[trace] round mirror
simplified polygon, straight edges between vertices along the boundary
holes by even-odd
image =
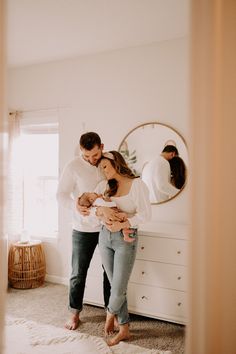
[[[166,124],[155,122],[149,122],[138,126],[131,130],[123,139],[118,149],[123,156],[130,167],[136,175],[140,176],[147,185],[150,193],[150,200],[152,204],[158,204],[166,202],[177,196],[183,189],[186,184],[186,180],[188,161],[188,156],[187,147],[184,138],[174,129]]]

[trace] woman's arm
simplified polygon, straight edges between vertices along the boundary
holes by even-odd
[[[101,220],[104,222],[115,221],[124,221],[127,217],[127,215],[119,210],[115,208],[113,208],[109,206],[103,205],[101,205],[96,207],[95,215]],[[101,182],[100,182],[95,189],[94,192],[98,194],[104,195],[105,190],[107,189],[107,181],[105,180]]]
[[[134,215],[132,217],[128,217],[128,221],[130,222],[131,227],[136,227],[140,224],[144,223],[150,220],[151,218],[151,205],[149,197],[149,192],[148,188],[144,182],[139,178],[138,178],[132,183],[136,183],[135,184],[132,189],[131,193],[131,197],[134,202],[136,210]]]
[[[120,215],[119,216],[120,212],[116,210],[118,209],[114,209],[110,207],[102,206],[98,206],[96,209],[96,215],[98,218],[106,223],[107,222],[115,221],[119,221],[124,218],[124,213],[123,213]]]
[[[60,177],[56,195],[58,201],[60,205],[67,209],[74,210],[76,202],[72,196],[75,186],[75,182],[73,172],[73,166],[71,162],[65,166],[65,167]]]
[[[109,231],[114,232],[121,231],[121,230],[129,228],[131,226],[129,221],[128,220],[123,222],[115,221],[105,222],[106,227]]]
[[[122,222],[120,221],[113,221],[109,220],[105,222],[107,227],[110,232],[115,232],[132,227],[138,227],[139,224],[147,222],[151,217],[151,206],[149,198],[149,191],[145,183],[139,178],[134,181],[132,182],[136,184],[132,187],[132,191],[130,196],[134,202],[135,208],[135,212],[133,216]]]

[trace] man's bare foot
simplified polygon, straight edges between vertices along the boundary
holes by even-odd
[[[80,320],[79,318],[79,314],[72,314],[71,318],[65,323],[64,327],[70,330],[74,330],[78,328]]]
[[[107,311],[106,321],[105,324],[104,331],[106,336],[114,332],[114,321],[115,315],[110,313]]]
[[[112,339],[108,339],[107,342],[108,346],[112,346],[116,345],[121,341],[130,339],[131,335],[130,336],[129,328],[128,324],[125,324],[120,326],[120,330]]]

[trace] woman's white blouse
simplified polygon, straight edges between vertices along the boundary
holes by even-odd
[[[150,220],[151,216],[151,206],[149,198],[149,191],[145,183],[139,178],[133,179],[129,193],[126,195],[118,197],[111,197],[111,200],[114,201],[119,209],[128,214],[128,219],[132,227],[138,227],[138,225],[146,222]],[[107,188],[107,181],[101,181],[97,186],[95,190],[96,193],[103,194]]]

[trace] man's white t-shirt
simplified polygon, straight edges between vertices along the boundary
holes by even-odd
[[[105,178],[100,169],[86,161],[81,157],[76,157],[66,165],[61,175],[57,192],[57,198],[61,206],[71,210],[73,214],[72,225],[73,229],[84,232],[96,232],[100,231],[101,226],[100,222],[94,214],[94,222],[90,223],[86,222],[83,216],[77,211],[76,206],[77,199],[82,193],[87,192],[92,192],[100,181],[101,181]]]
[[[172,197],[180,190],[176,188],[170,183],[171,175],[170,164],[164,157],[160,155],[149,161],[144,167],[142,173],[142,179],[148,187],[150,195],[150,202],[155,203],[167,200]]]

